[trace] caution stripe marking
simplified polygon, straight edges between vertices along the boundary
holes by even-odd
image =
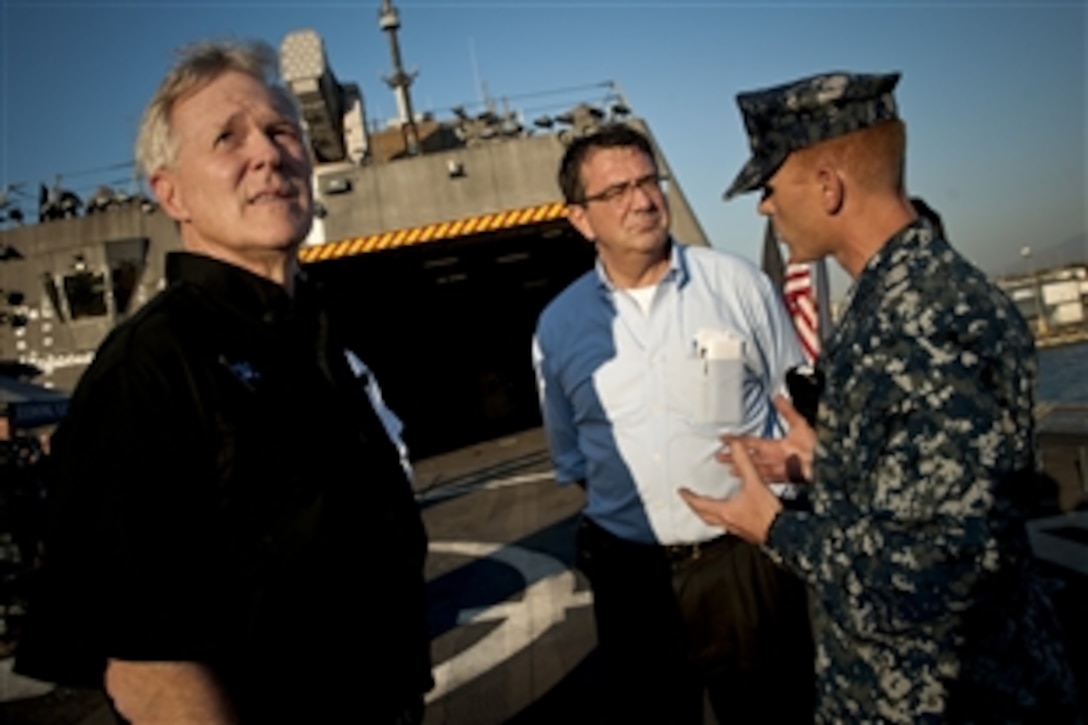
[[[304,263],[322,261],[390,249],[467,236],[478,233],[512,228],[555,220],[566,216],[566,206],[561,202],[553,202],[536,206],[433,223],[420,226],[389,231],[361,237],[355,237],[304,247],[299,252],[300,261]]]

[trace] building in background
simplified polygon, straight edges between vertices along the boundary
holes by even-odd
[[[1088,264],[1074,264],[1067,266],[998,279],[997,283],[1012,299],[1034,330],[1039,346],[1043,346],[1088,340]]]

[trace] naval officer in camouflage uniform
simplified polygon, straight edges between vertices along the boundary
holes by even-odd
[[[742,491],[727,501],[682,493],[702,518],[764,545],[772,558],[808,582],[817,649],[817,719],[821,721],[1076,721],[1075,694],[1052,607],[1035,575],[1024,525],[1040,495],[1032,414],[1036,369],[1031,333],[1011,302],[914,212],[903,185],[905,134],[892,93],[899,76],[834,73],[737,96],[754,153],[725,196],[762,189],[759,212],[769,217],[795,260],[808,261],[831,255],[854,279],[842,319],[816,366],[823,385],[814,432],[783,399],[777,403],[793,425],[783,442],[732,438],[721,458],[744,477]],[[811,482],[811,512],[784,510],[762,479],[779,480],[788,470],[803,471]]]

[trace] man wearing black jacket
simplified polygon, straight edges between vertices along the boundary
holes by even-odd
[[[167,257],[168,288],[106,339],[73,396],[69,415],[55,435],[49,485],[51,516],[41,581],[16,666],[24,674],[65,684],[104,687],[119,715],[130,722],[330,722],[419,723],[431,679],[423,580],[426,534],[412,494],[400,427],[362,361],[344,345],[317,289],[298,271],[296,253],[312,222],[311,167],[296,108],[274,77],[275,54],[261,44],[204,44],[188,48],[147,107],[137,146],[137,157],[163,210],[178,223],[184,251]]]

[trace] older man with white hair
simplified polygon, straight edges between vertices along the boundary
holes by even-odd
[[[73,396],[69,414],[55,435],[50,486],[51,519],[41,582],[16,667],[25,674],[65,684],[104,687],[120,717],[132,723],[337,722],[418,723],[431,679],[423,578],[426,536],[408,481],[398,419],[386,408],[363,362],[347,348],[317,289],[298,271],[296,253],[312,224],[311,165],[296,107],[275,78],[275,55],[265,44],[208,44],[190,47],[166,77],[146,110],[137,146],[137,158],[162,209],[178,224],[183,250],[167,257],[168,287],[104,342]]]

